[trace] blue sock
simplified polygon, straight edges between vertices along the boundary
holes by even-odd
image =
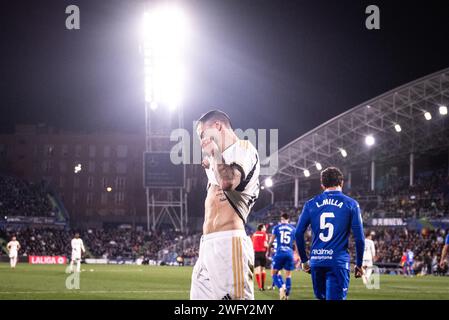
[[[291,277],[287,277],[285,282],[286,284],[286,295],[288,296],[290,292],[291,288]]]
[[[273,287],[275,286],[279,288],[280,288],[278,284],[278,278],[277,274],[273,274],[271,277],[271,280],[273,280],[273,282],[271,286]]]
[[[283,282],[282,275],[280,274],[278,274],[277,277],[278,288],[281,288],[283,284]]]

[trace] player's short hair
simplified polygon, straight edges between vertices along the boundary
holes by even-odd
[[[343,174],[338,168],[334,167],[328,167],[321,172],[321,184],[326,188],[341,186],[343,182]]]
[[[212,110],[202,115],[198,120],[197,125],[201,123],[205,123],[213,121],[219,121],[223,123],[226,127],[231,128],[232,128],[232,126],[230,118],[226,113],[220,110]]]
[[[286,213],[282,213],[281,216],[282,219],[289,220],[289,215]]]
[[[257,230],[260,231],[262,230],[265,225],[264,224],[260,224],[257,226]]]

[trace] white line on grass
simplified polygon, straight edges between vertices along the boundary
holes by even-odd
[[[0,291],[0,294],[46,294],[75,293],[91,293],[95,294],[114,293],[120,294],[121,293],[177,293],[182,293],[191,292],[188,290],[138,290],[120,291],[98,290],[84,290],[80,289],[78,290],[55,291]]]

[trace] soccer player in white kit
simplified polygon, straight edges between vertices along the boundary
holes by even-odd
[[[371,275],[373,271],[373,263],[375,256],[375,245],[373,239],[374,232],[370,232],[367,236],[365,240],[365,249],[364,251],[362,267],[365,271],[362,277],[363,282],[365,285],[369,283]]]
[[[82,255],[85,251],[84,245],[82,239],[79,238],[79,233],[76,233],[74,237],[71,241],[72,252],[70,266],[70,270],[71,274],[73,271],[73,267],[75,260],[77,264],[76,268],[76,272],[80,272],[81,259]]]
[[[205,201],[205,218],[199,252],[199,257],[193,270],[191,285],[190,298],[197,300],[225,300],[254,299],[254,251],[251,239],[247,236],[244,226],[250,211],[259,194],[259,182],[258,178],[260,169],[259,159],[257,151],[249,141],[239,139],[233,131],[229,117],[221,111],[215,110],[207,113],[200,118],[197,125],[197,133],[200,138],[202,150],[206,157],[202,160],[208,178],[207,193]]]
[[[18,251],[19,251],[21,247],[15,236],[13,236],[11,240],[7,245],[7,249],[9,254],[10,261],[10,265],[13,270],[16,266],[18,258]]]

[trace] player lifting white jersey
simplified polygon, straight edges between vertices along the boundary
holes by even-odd
[[[74,261],[75,262],[77,263],[76,269],[76,272],[80,272],[80,267],[82,255],[85,251],[84,245],[82,239],[79,238],[79,233],[76,233],[74,238],[71,241],[72,252],[70,266],[70,272],[73,272]]]
[[[363,261],[362,268],[363,266],[365,272],[364,273],[362,277],[363,281],[365,285],[369,283],[371,275],[373,271],[373,264],[376,252],[375,249],[375,245],[373,240],[373,233],[369,233],[366,238],[365,241],[365,248],[363,257]]]
[[[254,253],[251,239],[247,236],[244,227],[249,213],[259,194],[259,178],[260,165],[257,151],[249,141],[239,140],[231,126],[229,117],[223,112],[216,110],[203,115],[198,122],[197,131],[200,138],[203,152],[206,156],[203,161],[208,179],[207,194],[205,201],[205,218],[198,259],[193,270],[190,297],[194,299],[254,299],[253,275],[254,263]]]
[[[19,251],[21,246],[20,245],[15,236],[13,236],[11,240],[7,245],[7,248],[10,260],[10,265],[13,270],[16,266],[18,258],[18,251]]]

